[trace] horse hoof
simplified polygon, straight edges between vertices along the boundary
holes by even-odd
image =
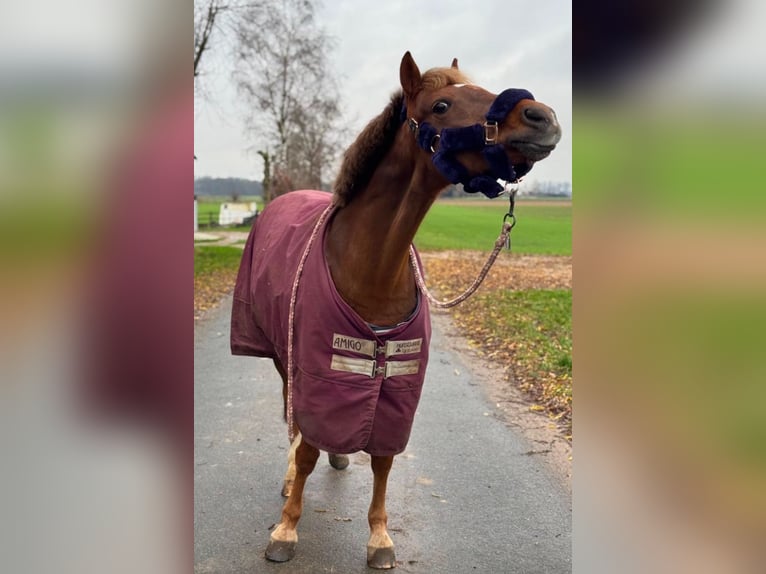
[[[367,563],[369,567],[377,569],[390,569],[396,567],[396,563],[394,547],[374,548],[368,547],[367,552]]]
[[[278,562],[285,562],[290,560],[295,556],[296,546],[296,542],[279,541],[271,540],[265,552],[265,556],[269,561]]]
[[[331,452],[329,455],[329,461],[332,467],[338,470],[342,470],[349,466],[349,457],[346,455],[332,454]]]

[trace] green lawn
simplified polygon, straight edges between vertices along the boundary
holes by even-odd
[[[538,371],[571,379],[572,367],[572,346],[571,323],[572,290],[537,290],[515,291],[506,290],[492,296],[490,305],[497,307],[497,311],[486,315],[485,320],[490,328],[516,342],[520,357],[534,363]]]
[[[194,253],[194,268],[195,278],[199,278],[205,276],[212,276],[221,271],[237,271],[242,255],[242,249],[228,246],[195,246]]]
[[[457,250],[461,249],[490,251],[501,229],[503,217],[507,210],[507,203],[500,200],[484,205],[478,202],[452,202],[447,200],[438,202],[431,208],[415,238],[415,245],[422,250]],[[572,210],[570,202],[552,202],[548,205],[518,201],[515,210],[517,223],[511,234],[513,252],[523,254],[571,255]]]
[[[538,401],[554,413],[566,417],[568,426],[571,415],[572,387],[572,331],[571,326],[572,290],[527,290],[523,291],[502,291],[485,297],[481,304],[485,311],[483,315],[485,324],[492,334],[507,343],[505,348],[514,348],[515,373],[524,388],[532,393]]]
[[[511,380],[531,396],[536,405],[532,410],[546,410],[553,417],[562,423],[567,435],[571,435],[572,375],[572,334],[571,323],[572,293],[570,289],[562,290],[532,289],[520,291],[500,289],[478,294],[452,311],[458,325],[481,354],[511,369]]]
[[[207,222],[209,217],[213,217],[216,222],[219,214],[220,206],[221,202],[213,202],[209,201],[203,202],[198,201],[197,214],[198,212],[198,222],[202,223]]]

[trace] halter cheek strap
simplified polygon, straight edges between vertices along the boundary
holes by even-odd
[[[465,190],[470,193],[481,192],[491,198],[497,197],[504,189],[497,181],[498,178],[513,183],[530,170],[525,165],[515,168],[508,159],[503,146],[497,142],[498,126],[522,99],[535,99],[531,93],[522,89],[507,89],[496,97],[486,115],[485,123],[458,128],[444,128],[439,132],[430,124],[426,122],[420,124],[412,118],[407,119],[410,130],[414,133],[419,146],[433,155],[432,160],[435,166],[447,180],[453,183],[462,183]],[[468,171],[456,158],[456,153],[480,149],[490,168],[482,174],[471,176]],[[405,109],[402,116],[406,117]]]

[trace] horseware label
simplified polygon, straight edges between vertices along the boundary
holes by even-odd
[[[376,353],[376,345],[375,341],[356,338],[335,333],[333,336],[333,349],[345,351],[351,351],[371,357],[375,357]]]
[[[333,354],[330,368],[333,370],[348,372],[358,374],[365,375],[371,378],[375,377],[376,363],[374,360],[350,358]]]
[[[404,361],[387,361],[385,367],[385,378],[403,375],[415,374],[419,373],[420,359]]]
[[[419,338],[410,340],[388,341],[385,347],[385,353],[387,357],[392,356],[406,354],[420,353],[422,345],[422,338]]]

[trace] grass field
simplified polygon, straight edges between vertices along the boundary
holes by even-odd
[[[505,290],[483,294],[477,297],[474,312],[470,307],[456,312],[457,320],[474,339],[481,341],[481,348],[490,350],[497,358],[512,357],[514,378],[521,388],[531,394],[539,406],[563,421],[571,434],[572,366],[572,341],[571,320],[572,290],[546,290],[532,289],[522,291]]]
[[[194,271],[196,277],[208,275],[213,275],[219,272],[237,268],[242,256],[242,250],[234,247],[224,246],[195,246]]]
[[[546,412],[559,423],[565,435],[571,435],[571,412],[572,392],[571,265],[569,257],[529,256],[502,257],[475,295],[449,311],[460,330],[469,340],[475,351],[489,362],[505,367],[509,383],[525,391],[534,402],[532,409]],[[437,290],[440,299],[451,299],[463,291],[474,277],[482,262],[483,257],[457,251],[444,255],[432,254],[424,258],[429,285]]]
[[[197,212],[198,216],[198,222],[207,222],[209,217],[213,217],[217,220],[219,214],[221,202],[198,202]]]
[[[453,201],[448,200],[438,202],[431,208],[415,238],[415,245],[422,250],[457,250],[461,249],[490,251],[501,229],[503,217],[507,210],[508,204],[499,200],[491,203],[480,201]],[[515,210],[517,223],[511,235],[513,251],[520,254],[570,255],[572,247],[571,236],[571,221],[572,213],[571,202],[530,202],[518,201]]]
[[[194,315],[196,319],[206,310],[216,305],[220,299],[230,292],[233,288],[242,254],[242,249],[228,246],[194,246]]]
[[[422,250],[468,250],[491,251],[500,232],[504,215],[508,206],[504,200],[498,200],[491,202],[471,200],[444,200],[436,203],[429,212],[415,239],[416,246]],[[571,255],[571,220],[572,214],[571,201],[529,201],[519,200],[515,209],[517,223],[511,235],[513,252],[523,254]],[[198,200],[198,220],[202,226],[212,220],[217,221],[220,205],[229,199],[203,197]],[[249,230],[249,226],[230,228],[236,230]],[[251,201],[250,197],[241,201]],[[263,208],[259,200],[259,209]]]

